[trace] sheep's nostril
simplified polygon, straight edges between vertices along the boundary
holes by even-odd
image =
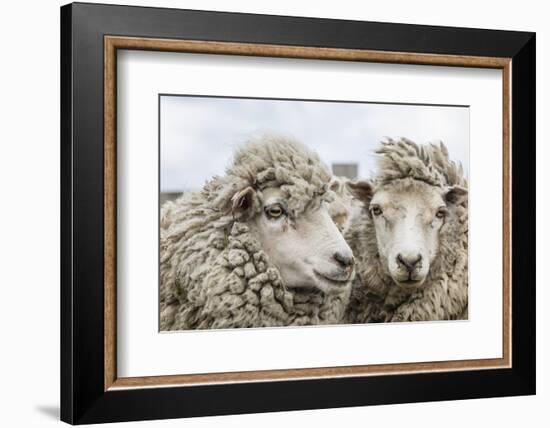
[[[422,259],[421,253],[413,256],[408,255],[406,256],[399,254],[397,256],[397,262],[404,267],[409,271],[411,271],[419,264]]]
[[[346,268],[354,265],[354,258],[352,254],[348,254],[340,252],[335,252],[333,256],[336,261],[343,267]]]

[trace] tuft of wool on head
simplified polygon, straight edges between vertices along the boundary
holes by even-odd
[[[463,169],[461,164],[450,160],[447,148],[443,143],[422,145],[417,144],[405,138],[399,140],[387,139],[375,153],[381,155],[378,162],[378,170],[376,181],[384,184],[398,179],[411,178],[436,186],[467,185],[466,180],[463,175]]]
[[[226,175],[245,182],[254,189],[262,190],[268,187],[277,187],[281,189],[287,200],[288,207],[295,215],[303,211],[310,200],[326,193],[332,175],[329,169],[320,159],[317,154],[298,141],[285,137],[270,135],[265,135],[241,146],[236,152],[232,164],[226,169]]]

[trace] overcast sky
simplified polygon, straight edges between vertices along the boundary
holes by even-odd
[[[322,160],[329,165],[333,163],[358,163],[360,177],[369,177],[375,169],[375,158],[373,152],[384,137],[394,138],[405,137],[420,143],[443,141],[447,146],[452,159],[460,162],[468,173],[469,141],[469,111],[467,107],[454,107],[306,101],[265,100],[176,96],[162,96],[160,120],[161,132],[161,192],[199,189],[212,175],[222,175],[231,158],[234,148],[246,140],[249,136],[268,132],[294,137],[318,152]]]

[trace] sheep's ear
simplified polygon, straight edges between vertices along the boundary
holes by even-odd
[[[468,191],[466,188],[459,186],[449,186],[446,190],[444,197],[447,203],[458,205],[468,201]]]
[[[372,183],[365,180],[358,180],[354,181],[349,181],[345,184],[347,188],[354,197],[364,202],[368,202],[372,197],[374,193],[374,189]]]
[[[238,192],[233,196],[231,200],[232,204],[232,212],[235,214],[241,214],[249,210],[252,206],[254,201],[255,191],[252,187],[248,187]]]

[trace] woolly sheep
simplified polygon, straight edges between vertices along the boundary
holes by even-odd
[[[355,220],[345,236],[355,255],[357,273],[346,315],[349,322],[423,321],[430,320],[466,319],[468,315],[468,192],[461,165],[449,160],[448,151],[444,145],[418,145],[407,139],[385,141],[377,152],[380,156],[378,174],[373,181],[358,181],[349,184],[350,190],[364,205],[361,215]]]
[[[344,235],[352,223],[355,216],[360,213],[362,204],[358,202],[348,188],[347,183],[351,181],[346,177],[333,176],[330,183],[330,188],[334,193],[335,195],[329,207],[329,214],[339,229]]]
[[[331,173],[315,153],[296,141],[276,136],[265,136],[239,147],[224,176],[211,178],[200,191],[182,195],[179,199],[166,203],[161,209],[160,262],[160,330],[282,326],[338,323],[342,320],[349,297],[354,273],[352,252],[327,212],[333,193],[328,189]]]

